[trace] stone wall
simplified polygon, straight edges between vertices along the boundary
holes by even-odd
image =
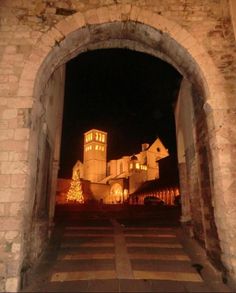
[[[110,185],[103,184],[97,183],[90,183],[88,188],[90,193],[90,199],[95,200],[99,202],[102,200],[100,199],[106,199],[104,198],[109,197],[110,191]]]
[[[196,123],[193,132],[196,145],[188,148],[186,159],[188,178],[191,182],[190,191],[191,211],[206,209],[213,217],[206,228],[197,216],[193,227],[197,238],[205,234],[213,239],[215,247],[218,234],[222,260],[228,272],[229,279],[236,280],[236,225],[235,216],[236,168],[235,156],[236,148],[235,141],[236,107],[235,102],[236,82],[235,41],[233,27],[231,22],[229,0],[199,0],[113,0],[53,0],[49,1],[13,0],[1,0],[0,5],[0,175],[0,244],[1,253],[0,268],[0,291],[14,291],[18,289],[25,270],[30,266],[31,250],[29,239],[36,233],[37,237],[41,234],[31,227],[36,225],[36,217],[37,202],[35,198],[37,173],[44,168],[42,159],[45,153],[37,148],[44,140],[45,130],[51,129],[49,119],[42,118],[49,113],[47,107],[50,97],[45,100],[45,90],[52,74],[58,67],[77,54],[88,49],[116,47],[124,47],[152,54],[165,60],[177,68],[194,87],[195,107],[198,107],[198,118],[203,117],[202,123]],[[56,167],[50,166],[47,178],[51,184],[51,190],[55,189]],[[60,144],[59,131],[51,134],[56,137],[56,145],[48,143],[53,157]],[[46,236],[48,222],[41,227]],[[40,245],[35,248],[36,255],[40,254],[41,249]],[[59,125],[61,121],[59,113],[56,119]],[[208,163],[207,171],[200,167]],[[213,228],[214,236],[207,233]],[[61,100],[58,106],[62,108]]]

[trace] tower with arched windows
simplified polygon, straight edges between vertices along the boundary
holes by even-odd
[[[107,133],[103,131],[95,129],[92,129],[87,132],[84,135],[84,177],[86,180],[90,180],[92,182],[98,182],[105,178],[106,177],[107,151]]]

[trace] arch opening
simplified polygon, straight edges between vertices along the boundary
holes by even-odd
[[[100,155],[105,155],[105,147],[96,138],[105,134],[96,131],[92,133],[91,129],[100,129],[106,132],[107,158],[107,168],[104,172],[108,178],[103,175],[102,184],[114,178],[128,178],[131,172],[130,157],[134,153],[138,154],[139,160],[134,166],[133,170],[136,175],[146,180],[154,180],[159,174],[156,161],[167,155],[176,153],[173,106],[178,90],[181,77],[174,68],[161,60],[149,55],[125,49],[101,49],[81,54],[67,63],[66,85],[63,123],[61,159],[59,177],[61,181],[66,178],[71,178],[71,170],[76,161],[80,170],[81,178],[85,179],[96,178],[87,172],[88,164],[87,157],[95,154],[97,150]],[[95,170],[96,161],[94,163],[90,170]],[[92,139],[93,133],[95,138],[94,145]],[[173,172],[172,181],[176,180]],[[148,159],[146,152],[149,148]],[[152,159],[151,154],[151,149],[154,155]],[[76,151],[70,151],[73,147]],[[173,163],[176,167],[176,159]],[[164,148],[168,146],[168,151]]]
[[[221,253],[212,202],[212,187],[213,173],[211,163],[211,153],[208,136],[208,128],[206,120],[206,115],[203,109],[205,101],[209,94],[208,85],[200,67],[187,50],[167,33],[144,24],[131,21],[121,21],[96,25],[90,25],[76,30],[67,35],[62,41],[54,44],[39,68],[34,84],[34,104],[32,110],[32,119],[30,153],[31,179],[29,190],[34,199],[29,202],[32,217],[36,214],[34,206],[35,200],[39,195],[39,202],[49,203],[48,217],[52,220],[54,212],[54,207],[55,181],[57,177],[59,157],[61,130],[61,124],[63,109],[63,100],[62,89],[64,85],[64,64],[73,57],[88,50],[103,48],[127,48],[149,54],[166,61],[172,65],[182,74],[188,85],[188,90],[178,98],[182,105],[176,108],[176,125],[183,128],[184,135],[185,169],[183,177],[186,182],[182,181],[181,190],[187,189],[189,193],[188,201],[191,207],[188,211],[188,215],[192,222],[194,235],[202,242],[212,260],[216,262],[222,268]],[[45,181],[49,180],[51,189],[47,192],[49,196],[47,199],[41,199],[42,190],[36,191],[45,185]],[[52,91],[54,79],[61,81],[58,96]],[[40,173],[44,168],[49,169],[50,176],[40,179],[37,175],[38,169]],[[191,117],[186,117],[188,109],[184,102],[187,95],[192,112]],[[54,103],[59,107],[50,109],[50,100],[44,97],[51,97],[55,102],[59,95],[59,103]],[[45,233],[45,239],[49,230],[50,221],[45,223],[41,221],[42,227],[46,226]],[[34,236],[38,228],[32,226],[27,228]],[[45,145],[41,149],[35,149],[40,141]],[[189,126],[195,127],[191,130],[192,136],[189,143]],[[35,259],[42,248],[37,247]],[[209,169],[203,169],[203,167],[208,161]],[[46,168],[42,163],[46,161],[50,163]],[[30,255],[29,251],[25,251],[25,255]],[[48,88],[48,94],[44,95]],[[32,221],[33,225],[37,222]]]

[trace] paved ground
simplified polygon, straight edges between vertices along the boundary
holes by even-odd
[[[24,288],[24,292],[131,292],[230,292],[210,267],[197,245],[184,237],[178,224],[179,212],[176,208],[169,209],[164,207],[126,207],[122,209],[118,207],[93,206],[86,208],[71,207],[67,209],[62,207],[57,208],[56,219],[56,228],[49,248],[38,267],[28,287]],[[201,270],[200,274],[197,269]]]

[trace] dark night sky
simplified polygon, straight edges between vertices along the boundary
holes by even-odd
[[[111,49],[86,52],[67,63],[65,96],[60,168],[59,177],[70,178],[72,167],[78,159],[83,160],[83,133],[92,128],[100,129],[108,132],[108,160],[118,158],[124,155],[131,155],[141,150],[141,143],[147,142],[152,144],[158,135],[172,155],[176,153],[175,130],[173,112],[173,104],[177,96],[181,77],[179,73],[171,66],[157,58],[145,54],[123,49]]]

